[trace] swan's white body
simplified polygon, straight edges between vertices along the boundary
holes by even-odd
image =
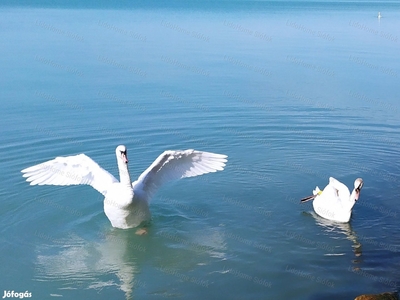
[[[361,178],[356,179],[352,193],[349,190],[345,185],[334,178],[330,176],[329,183],[322,191],[317,186],[313,193],[314,196],[313,207],[316,213],[322,217],[331,220],[344,223],[349,222],[354,204],[355,204],[359,197],[360,191],[363,185],[363,182]]]
[[[227,160],[225,155],[193,150],[165,151],[142,173],[136,181],[132,183],[128,168],[127,152],[125,146],[119,146],[115,149],[120,177],[120,181],[83,153],[75,156],[61,157],[27,168],[21,171],[31,185],[76,185],[83,184],[90,185],[105,196],[104,203],[104,211],[113,227],[125,229],[135,227],[150,219],[149,201],[160,186],[167,182],[186,177],[191,177],[222,170]]]

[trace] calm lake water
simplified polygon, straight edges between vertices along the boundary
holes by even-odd
[[[400,114],[400,3],[387,1],[344,1],[330,2],[278,1],[220,1],[214,2],[121,1],[118,5],[94,1],[62,3],[20,1],[20,6],[4,0],[0,6],[0,113],[0,199],[0,291],[30,292],[33,299],[220,299],[354,299],[357,295],[397,290],[400,282],[399,182]],[[85,153],[113,174],[118,175],[114,149],[119,143],[128,146],[131,175],[136,178],[164,150],[189,148],[226,154],[229,160],[225,171],[184,180],[163,187],[151,202],[152,219],[147,235],[139,236],[132,230],[114,230],[103,212],[102,196],[89,186],[29,186],[21,176],[20,169],[57,157]],[[299,199],[310,194],[316,185],[324,188],[330,175],[351,187],[356,177],[362,177],[365,184],[349,224],[334,224],[315,216],[310,202],[300,206]]]

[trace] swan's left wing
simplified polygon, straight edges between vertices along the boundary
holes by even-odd
[[[108,172],[102,168],[94,161],[89,157],[84,154],[80,154],[75,156],[62,157],[58,157],[54,159],[22,170],[23,175],[30,184],[31,185],[58,185],[62,186],[71,185],[90,185],[105,196],[108,188],[113,182],[118,182],[116,178]]]
[[[167,182],[187,177],[192,177],[212,172],[221,171],[223,170],[227,161],[227,156],[225,155],[199,151],[189,149],[191,150],[175,150],[177,151],[169,150],[164,152],[141,174],[137,181],[133,183],[134,190],[144,192],[150,197],[156,192],[158,188]]]

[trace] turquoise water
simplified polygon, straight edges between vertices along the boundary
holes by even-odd
[[[400,279],[399,195],[400,96],[400,5],[396,2],[361,1],[315,2],[294,1],[178,2],[121,2],[117,5],[101,2],[40,3],[3,1],[0,7],[0,87],[1,134],[0,155],[0,238],[0,291],[31,292],[33,299],[166,299],[352,299],[360,294],[397,290]],[[114,230],[102,210],[102,196],[90,187],[29,186],[21,176],[20,169],[57,157],[85,153],[113,174],[117,175],[114,150],[119,143],[128,146],[132,178],[139,175],[163,150],[192,148],[229,155],[229,161],[225,171],[184,180],[163,187],[151,202],[152,219],[147,235],[139,236],[132,230]],[[349,225],[330,223],[314,215],[310,203],[299,205],[299,199],[310,194],[315,185],[325,186],[330,175],[351,186],[356,177],[362,177],[365,184]]]

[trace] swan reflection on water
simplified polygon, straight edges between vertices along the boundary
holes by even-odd
[[[214,228],[207,228],[191,231],[190,235],[179,235],[174,231],[163,228],[158,232],[150,227],[150,232],[144,236],[138,236],[135,229],[130,230],[106,229],[96,238],[86,239],[80,236],[72,234],[65,238],[58,240],[51,240],[45,236],[41,236],[41,242],[36,250],[35,273],[35,280],[39,282],[52,282],[54,288],[49,295],[71,297],[71,290],[83,291],[93,290],[99,294],[115,293],[115,289],[122,291],[125,295],[125,300],[133,299],[135,290],[140,289],[147,289],[146,281],[139,276],[146,264],[156,271],[156,275],[169,276],[171,280],[181,280],[204,285],[208,282],[194,281],[198,278],[187,278],[183,276],[200,264],[204,265],[226,259],[226,246],[224,233]],[[165,284],[160,280],[160,286]]]
[[[145,284],[145,283],[134,278],[138,272],[138,268],[135,257],[138,257],[144,253],[145,249],[144,245],[136,245],[128,239],[127,234],[123,232],[114,230],[109,230],[96,241],[90,242],[79,236],[75,235],[71,235],[64,239],[54,241],[53,245],[42,245],[37,249],[36,270],[36,280],[57,282],[59,288],[50,295],[61,296],[68,290],[94,289],[99,293],[105,288],[115,286],[119,289],[124,292],[126,299],[132,299],[132,295],[133,289]]]
[[[352,261],[356,265],[361,262],[362,250],[362,246],[356,233],[352,228],[350,223],[341,223],[333,221],[323,218],[319,216],[314,212],[309,213],[315,218],[316,224],[320,226],[327,232],[332,232],[337,233],[344,234],[346,238],[352,242],[352,247],[356,258]]]

